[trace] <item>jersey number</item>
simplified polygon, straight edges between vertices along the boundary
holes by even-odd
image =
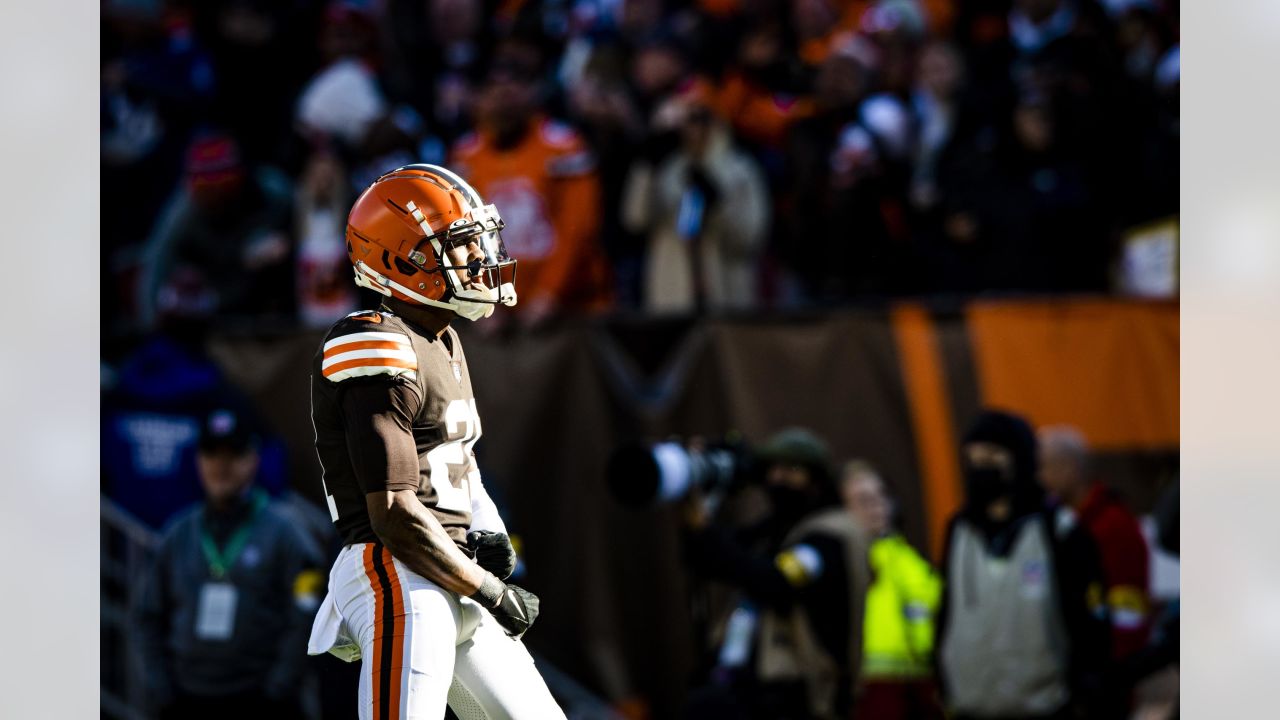
[[[454,438],[430,450],[426,457],[432,486],[437,496],[437,507],[442,510],[470,512],[470,497],[469,488],[455,488],[450,480],[449,465],[467,465],[471,460],[472,447],[481,435],[481,427],[474,399],[466,400],[459,399],[449,402],[444,415],[446,437]],[[462,436],[455,437],[460,431]]]

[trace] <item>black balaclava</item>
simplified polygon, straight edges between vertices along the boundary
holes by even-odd
[[[964,474],[966,498],[964,512],[984,528],[993,524],[986,515],[986,507],[997,498],[1008,497],[1012,503],[1012,511],[1008,520],[1013,521],[1039,510],[1044,506],[1043,492],[1037,481],[1037,457],[1035,436],[1029,424],[1020,417],[1003,411],[985,410],[972,424],[962,441],[965,445],[975,442],[985,442],[1005,448],[1012,456],[1012,477],[1007,477],[997,469],[970,468],[966,457],[960,458]]]
[[[790,427],[772,436],[757,450],[756,459],[766,468],[773,463],[784,463],[802,465],[809,471],[810,487],[803,491],[782,487],[766,485],[765,489],[773,507],[772,522],[780,533],[785,533],[806,515],[818,509],[838,502],[831,473],[829,451],[825,443],[811,432],[802,428]]]

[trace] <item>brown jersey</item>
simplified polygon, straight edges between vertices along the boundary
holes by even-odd
[[[478,474],[471,448],[482,434],[469,375],[458,337],[451,327],[440,338],[384,310],[355,312],[332,326],[313,361],[311,380],[312,413],[318,455],[323,468],[322,482],[331,516],[344,543],[377,542],[367,511],[366,493],[412,489],[460,547],[465,547],[465,536],[471,521],[471,479]]]

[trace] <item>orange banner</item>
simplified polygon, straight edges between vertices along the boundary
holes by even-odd
[[[1094,446],[1103,450],[1146,450],[1175,448],[1179,442],[1179,307],[1172,303],[1139,303],[1096,300],[1019,301],[1015,302],[979,302],[969,306],[966,315],[982,404],[1021,412],[1036,426],[1064,423],[1077,426]]]
[[[902,367],[902,376],[918,454],[930,553],[935,560],[941,557],[946,525],[950,517],[961,505],[962,497],[958,460],[956,430],[952,427],[951,398],[940,352],[936,328],[928,312],[921,306],[905,304],[894,307],[891,313],[896,345]]]

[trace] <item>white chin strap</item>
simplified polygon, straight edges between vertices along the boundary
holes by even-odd
[[[454,306],[456,311],[460,316],[473,321],[491,316],[497,303],[513,307],[517,301],[515,289],[513,283],[503,283],[500,290],[486,287],[458,291],[454,293],[455,301]]]
[[[455,312],[458,316],[471,321],[476,321],[491,316],[498,301],[507,306],[514,306],[517,300],[514,285],[510,283],[503,283],[500,292],[490,288],[477,288],[454,292],[454,301],[450,302],[433,300],[414,291],[375,271],[361,260],[354,267],[356,284],[373,290],[385,296],[392,297],[392,290],[396,291],[421,304],[449,309]]]
[[[486,288],[485,291],[471,290],[455,293],[455,300],[451,305],[458,315],[468,320],[474,321],[491,316],[494,310],[495,305],[491,303],[469,301],[464,295],[482,298],[493,291]]]

